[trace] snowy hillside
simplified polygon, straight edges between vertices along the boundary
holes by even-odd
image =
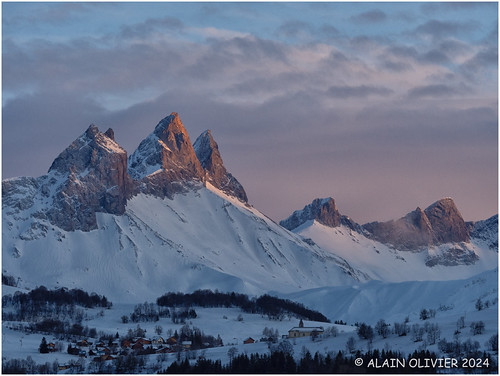
[[[116,301],[141,301],[147,298],[155,298],[166,291],[188,291],[203,288],[259,293],[272,289],[285,292],[328,285],[340,285],[367,280],[364,274],[351,268],[344,260],[305,243],[252,208],[208,185],[210,189],[201,187],[197,190],[175,195],[173,200],[138,194],[128,201],[125,213],[120,216],[97,213],[98,229],[90,232],[77,231],[67,232],[39,220],[45,231],[28,239],[26,233],[32,230],[33,218],[20,216],[4,218],[3,257],[3,272],[21,278],[20,285],[31,287],[39,285],[77,287],[103,294]]]
[[[443,342],[455,342],[472,349],[489,352],[489,361],[495,361],[497,357],[488,344],[498,331],[497,271],[492,271],[463,281],[386,283],[374,281],[355,287],[322,288],[299,293],[287,294],[288,298],[305,302],[324,309],[330,319],[347,321],[347,325],[320,322],[304,321],[305,326],[324,327],[325,333],[314,339],[310,337],[281,339],[290,329],[298,324],[298,318],[286,317],[281,320],[272,320],[262,315],[244,313],[236,307],[222,308],[206,308],[194,307],[198,316],[184,323],[174,323],[168,318],[161,318],[156,322],[124,323],[122,317],[132,312],[134,304],[126,303],[115,304],[109,309],[86,309],[83,323],[90,328],[122,340],[130,330],[140,326],[148,336],[153,337],[157,327],[161,326],[165,338],[175,333],[197,328],[209,335],[222,337],[224,346],[183,352],[179,354],[175,352],[159,355],[140,355],[145,365],[135,373],[154,373],[169,366],[178,359],[188,359],[192,365],[200,359],[220,360],[224,365],[230,362],[230,354],[269,354],[271,348],[285,348],[298,362],[306,351],[335,357],[339,351],[350,357],[358,350],[365,353],[373,349],[398,351],[402,357],[406,357],[416,350],[426,349],[435,353],[440,357],[455,357],[459,359],[466,356],[467,352],[453,354],[443,351]],[[68,354],[65,350],[69,342],[57,335],[49,336],[39,333],[25,333],[14,329],[17,322],[4,322],[3,333],[3,356],[7,359],[24,359],[29,356],[38,364],[55,361],[59,364],[78,364],[84,367],[83,373],[95,372],[100,366],[115,367],[119,361],[94,362],[92,357],[81,358]],[[352,324],[363,322],[373,327],[382,318],[388,326],[384,336],[375,331],[372,340],[362,339],[357,333],[358,329]],[[46,354],[39,354],[38,347],[44,335],[50,341],[62,344],[62,351]],[[278,332],[278,340],[271,345],[262,339],[266,327]],[[408,332],[404,335],[399,335],[394,331],[397,324],[405,322]],[[480,333],[473,333],[469,326],[480,321],[484,326]],[[426,328],[435,328],[435,340],[429,339]],[[424,320],[420,314],[422,309],[433,312]],[[475,304],[479,298],[485,306],[479,311]],[[18,289],[7,287],[3,293],[13,294]],[[242,343],[250,336],[256,343],[246,344]],[[95,344],[99,337],[87,338]],[[423,339],[415,339],[420,330]],[[364,364],[358,371],[364,371],[368,365]],[[461,373],[465,370],[458,367],[457,371]],[[108,373],[113,373],[113,368],[109,368]]]
[[[422,280],[450,280],[466,278],[487,270],[495,269],[498,264],[498,254],[497,249],[489,247],[485,241],[481,239],[472,238],[470,242],[450,243],[429,247],[418,252],[412,251],[402,251],[368,238],[361,233],[343,225],[336,227],[328,227],[314,220],[310,220],[293,230],[306,239],[310,239],[320,247],[346,260],[354,267],[366,272],[371,279],[396,282]],[[477,256],[477,260],[472,264],[465,264],[457,261],[455,266],[451,260],[453,255],[457,258],[466,257],[471,254]],[[432,260],[443,256],[447,257],[448,265],[438,264],[432,266]]]
[[[288,294],[279,294],[283,297],[299,302],[314,309],[318,310],[333,320],[340,319],[350,323],[359,322],[365,322],[373,325],[382,318],[389,322],[400,321],[407,316],[417,319],[422,308],[437,310],[442,315],[466,315],[477,310],[475,306],[477,299],[488,300],[493,302],[498,300],[498,270],[491,270],[467,279],[444,281],[412,281],[396,283],[373,281],[353,286],[326,287]],[[497,326],[497,304],[493,311],[489,310],[488,319],[492,325]]]

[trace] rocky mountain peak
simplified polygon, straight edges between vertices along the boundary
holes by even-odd
[[[114,136],[114,132],[113,129],[109,128],[108,129],[104,134],[110,138],[110,139],[114,141],[115,140]]]
[[[114,154],[126,156],[126,151],[114,141],[114,135],[112,130],[110,129],[105,133],[100,132],[96,125],[91,124],[85,132],[60,154],[54,161],[48,171],[56,171],[61,173],[65,173],[71,170],[76,173],[84,171],[90,167],[96,166],[101,162],[101,158],[108,154]]]
[[[189,136],[179,117],[178,113],[174,112],[168,116],[161,120],[155,128],[154,133],[158,138],[160,140],[165,143],[167,147],[175,151],[182,152],[189,152],[191,148],[191,144],[189,138]]]
[[[216,187],[224,192],[237,198],[244,202],[249,202],[245,191],[243,187],[234,176],[227,171],[225,167],[217,144],[213,138],[210,130],[206,130],[198,137],[193,145],[195,153],[206,173],[206,180]]]
[[[174,112],[161,120],[150,135],[142,141],[137,149],[129,158],[129,173],[131,177],[142,182],[141,189],[144,193],[157,195],[159,197],[170,197],[176,192],[182,191],[185,187],[203,181],[205,173],[195,153],[187,132],[182,123],[178,114]]]
[[[39,217],[46,217],[52,223],[65,230],[79,230],[88,231],[97,227],[95,212],[102,212],[114,214],[124,214],[127,198],[134,192],[134,185],[127,172],[127,152],[114,141],[114,135],[112,129],[103,134],[93,123],[87,130],[58,156],[51,165],[48,175],[40,178],[40,189],[43,195],[47,196],[51,190],[50,185],[60,182],[51,198],[52,204],[45,212],[39,213]]]
[[[320,223],[330,227],[338,227],[341,223],[341,216],[336,206],[334,199],[330,197],[322,199],[318,198],[312,201],[312,203],[307,205],[301,210],[295,211],[291,216],[286,219],[281,221],[280,225],[290,230],[293,230],[307,221],[312,220],[316,220]]]
[[[208,129],[199,136],[198,137],[193,145],[196,154],[201,164],[205,169],[210,168],[211,163],[221,163],[222,159],[219,152],[217,144],[213,138],[210,130]]]
[[[425,213],[428,218],[433,230],[435,243],[440,244],[451,242],[465,242],[470,240],[469,232],[460,212],[457,208],[452,198],[448,197],[437,201],[425,209]]]
[[[407,223],[411,226],[420,231],[427,233],[431,233],[432,229],[432,226],[424,211],[418,206],[415,210],[407,214],[404,218]]]
[[[419,207],[405,216],[399,219],[386,222],[374,222],[363,225],[363,228],[369,232],[373,238],[381,242],[391,244],[401,249],[408,250],[412,250],[431,245],[437,245],[454,242],[466,242],[470,239],[467,227],[460,213],[456,207],[454,201],[450,198],[445,198],[435,202],[424,210]]]

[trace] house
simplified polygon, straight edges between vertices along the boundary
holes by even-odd
[[[162,345],[166,342],[165,341],[161,336],[157,336],[152,339],[152,344],[155,345]]]
[[[143,345],[150,345],[152,342],[151,341],[144,338],[140,338],[135,342],[137,343],[141,343]]]
[[[293,338],[304,337],[323,334],[324,330],[323,327],[304,327],[303,321],[301,319],[298,327],[294,327],[289,330],[289,338]]]
[[[162,347],[164,348],[157,349],[156,352],[158,354],[166,353],[170,353],[174,351],[169,347]]]
[[[56,350],[56,346],[55,344],[51,342],[52,343],[48,343],[47,345],[49,353],[50,352],[55,352]]]
[[[184,348],[187,349],[191,348],[192,342],[193,341],[182,341],[182,343],[181,343]]]
[[[111,354],[111,351],[107,348],[97,349],[97,354],[98,356],[109,355]]]
[[[109,355],[101,355],[103,356],[98,356],[93,359],[96,362],[101,362],[111,360],[117,359],[116,358]]]
[[[242,342],[245,344],[250,344],[255,343],[255,340],[252,338],[250,337],[246,339]]]
[[[166,344],[172,345],[176,345],[177,343],[177,341],[175,337],[172,337],[168,338],[166,342],[168,343]]]
[[[84,340],[77,342],[76,345],[80,347],[87,347],[93,344],[91,343],[93,342],[90,342],[85,339]]]
[[[143,344],[139,342],[136,342],[132,347],[133,350],[136,351],[142,351],[144,348]]]
[[[125,348],[130,348],[132,344],[131,343],[129,340],[123,340],[121,344],[122,347]]]

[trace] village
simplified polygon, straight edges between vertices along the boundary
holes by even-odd
[[[105,340],[94,340],[90,338],[83,339],[69,344],[66,353],[83,358],[88,358],[95,362],[102,362],[115,360],[119,356],[125,356],[130,354],[137,355],[148,355],[159,354],[178,353],[207,348],[223,346],[222,340],[220,336],[214,341],[193,344],[193,340],[182,340],[176,330],[175,334],[167,338],[157,335],[150,338],[138,337],[120,339],[117,332],[116,337]],[[290,339],[304,337],[311,337],[315,338],[322,335],[324,331],[323,327],[306,327],[301,319],[297,327],[293,327],[288,331],[288,335],[282,335],[280,339]],[[261,337],[259,341],[251,337],[246,338],[241,342],[244,344],[252,344],[258,342],[276,342],[278,339],[272,336],[266,337]],[[39,350],[41,352],[54,352],[58,351],[56,343],[52,342],[46,343],[43,338]],[[70,365],[60,365],[58,369],[63,370],[70,368]]]

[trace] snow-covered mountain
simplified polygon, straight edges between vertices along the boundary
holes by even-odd
[[[280,223],[305,239],[306,241],[345,259],[355,268],[365,271],[371,279],[395,282],[421,280],[449,280],[467,278],[484,271],[496,268],[498,264],[498,249],[497,245],[498,231],[498,216],[475,223],[465,223],[451,198],[447,198],[437,201],[424,210],[419,208],[396,221],[376,222],[360,225],[348,217],[339,213],[332,198],[315,200]]]
[[[244,188],[224,166],[218,147],[210,131],[202,132],[193,145],[177,113],[173,113],[160,121],[153,131],[128,159],[125,150],[116,143],[111,128],[103,133],[93,124],[55,159],[47,174],[37,178],[23,177],[2,181],[3,273],[18,279],[21,286],[33,287],[37,285],[78,287],[105,294],[112,299],[141,300],[155,297],[166,291],[188,291],[203,288],[259,293],[271,290],[284,293],[327,286],[349,285],[374,279],[384,281],[447,280],[465,278],[498,266],[498,217],[475,223],[465,223],[451,198],[440,200],[424,210],[418,209],[395,221],[360,225],[339,212],[333,199],[317,199],[278,225],[248,204]]]
[[[37,178],[23,178],[9,179],[3,182],[3,266],[3,273],[19,279],[21,286],[33,287],[37,285],[76,287],[98,292],[118,301],[153,299],[166,291],[188,291],[203,288],[259,293],[272,289],[285,292],[328,285],[339,285],[368,280],[366,274],[353,268],[343,259],[306,242],[275,223],[247,204],[243,188],[225,169],[216,144],[209,133],[204,133],[197,145],[200,161],[177,114],[173,113],[161,121],[127,161],[126,152],[115,142],[112,130],[102,133],[93,125],[57,157],[47,175]]]
[[[200,289],[243,292],[252,295],[269,293],[290,299],[322,312],[331,320],[362,321],[373,325],[382,318],[391,326],[406,319],[414,328],[440,325],[443,339],[456,338],[458,319],[469,325],[479,321],[488,329],[479,335],[463,330],[462,341],[481,341],[482,350],[487,348],[498,328],[498,216],[477,222],[465,222],[451,198],[441,199],[423,210],[419,208],[397,220],[361,225],[339,212],[333,198],[317,199],[294,213],[279,225],[250,205],[244,188],[225,167],[217,145],[210,131],[203,132],[193,144],[177,113],[173,113],[161,120],[130,157],[115,140],[111,128],[103,133],[93,124],[54,160],[47,174],[37,178],[25,177],[3,180],[2,185],[2,272],[11,286],[2,288],[4,294],[40,286],[78,288],[104,295],[114,303],[110,310],[89,309],[86,323],[109,335],[127,336],[132,329],[123,317],[129,315],[135,303],[150,302],[169,291],[189,292]],[[236,307],[197,308],[198,316],[194,321],[209,333],[222,335],[227,346],[208,349],[205,356],[229,362],[228,347],[240,346],[240,351],[268,353],[268,343],[242,344],[249,335],[258,338],[269,323],[265,316],[240,313]],[[35,351],[45,333],[25,335],[10,321],[3,323],[3,356],[6,360],[30,355],[41,363],[49,358]],[[301,338],[291,344],[296,354],[306,348],[325,353],[342,350],[355,334],[355,326],[329,324],[337,329],[338,335],[312,340]],[[388,338],[376,337],[373,342],[359,340],[355,348],[363,351],[390,346],[409,353],[417,348],[443,353],[437,343],[416,344],[412,338],[393,332]],[[157,358],[160,365],[174,362],[175,353],[168,358],[145,356],[150,366]],[[171,330],[181,331],[181,324],[163,317],[160,322]],[[419,319],[422,307],[434,311],[432,323]],[[272,321],[284,334],[292,326],[292,321]],[[60,352],[53,354],[68,362],[73,361],[73,355]],[[141,322],[151,334],[158,322]],[[484,300],[485,310],[476,308],[477,300]],[[89,362],[88,371],[100,363]],[[140,372],[154,370],[147,366]]]

